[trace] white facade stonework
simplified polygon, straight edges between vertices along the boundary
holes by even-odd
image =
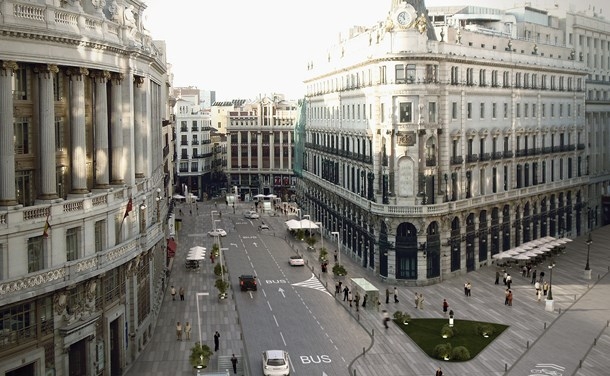
[[[1,0],[0,5],[0,194],[0,374],[63,375],[120,375],[135,360],[142,348],[150,339],[162,298],[166,264],[164,222],[170,209],[167,198],[172,195],[171,136],[168,94],[168,75],[163,44],[154,43],[141,22],[145,4],[141,1],[35,1]]]
[[[590,54],[579,43],[581,33],[592,34],[591,43],[610,43],[606,21],[569,13],[569,26],[559,17],[531,9],[502,11],[478,7],[445,8],[429,11],[429,22],[422,14],[422,1],[393,1],[387,19],[372,27],[358,27],[320,59],[308,63],[303,181],[299,186],[299,203],[329,232],[340,232],[342,250],[381,277],[410,285],[426,285],[491,264],[493,255],[544,236],[578,236],[602,224],[602,194],[608,186],[608,154],[602,145],[608,145],[608,79],[608,48],[595,50],[597,66],[578,56]],[[590,92],[593,69],[599,82],[597,91]],[[525,31],[538,30],[534,38]],[[435,41],[428,31],[433,24]],[[588,29],[596,24],[600,31]]]

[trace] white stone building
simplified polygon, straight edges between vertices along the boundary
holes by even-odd
[[[571,13],[572,22],[533,8],[505,11],[476,7],[431,9],[427,20],[424,2],[392,0],[387,19],[371,27],[356,27],[337,45],[308,65],[303,179],[298,191],[300,205],[317,221],[322,221],[325,233],[338,232],[343,251],[382,278],[412,285],[428,284],[491,264],[493,255],[544,236],[577,236],[600,224],[602,195],[608,184],[608,155],[602,145],[608,145],[608,101],[602,99],[606,85],[587,95],[593,66],[578,56],[588,54],[580,41],[591,44],[598,70],[608,71],[608,49],[596,50],[594,46],[609,43],[607,22]],[[589,26],[600,28],[593,33]]]
[[[145,4],[141,0],[110,1],[2,0],[0,4],[0,198],[0,375],[120,375],[150,339],[162,298],[166,268],[165,224],[171,210],[166,199],[172,195],[173,155],[168,76],[164,45],[153,41],[141,22]]]

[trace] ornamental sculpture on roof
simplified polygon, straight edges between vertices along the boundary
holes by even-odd
[[[427,29],[427,19],[423,12],[416,20],[415,25],[415,26],[419,32],[421,34],[425,33]]]

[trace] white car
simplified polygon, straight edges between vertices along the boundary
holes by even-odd
[[[256,219],[260,218],[259,214],[255,211],[248,211],[244,214],[245,218],[252,219]]]
[[[262,222],[259,226],[259,230],[269,230],[269,226],[267,224],[263,223]]]
[[[225,230],[221,229],[216,229],[208,232],[209,236],[216,237],[221,236],[219,237],[223,237],[227,236],[227,232]]]
[[[304,260],[301,256],[295,255],[294,256],[290,256],[290,258],[289,262],[290,266],[304,266],[305,264]]]
[[[290,374],[290,370],[288,354],[286,351],[280,350],[267,350],[262,353],[263,375],[268,376],[287,376]]]

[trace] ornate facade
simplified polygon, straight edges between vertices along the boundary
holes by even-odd
[[[141,1],[114,1],[2,0],[0,4],[0,216],[0,375],[121,375],[150,339],[163,294],[166,263],[164,221],[170,212],[167,197],[171,197],[172,152],[168,94],[169,83],[164,45],[154,43],[142,23],[145,6]]]
[[[526,7],[518,17],[503,11],[480,8],[456,8],[452,14],[427,13],[421,1],[394,1],[386,20],[370,28],[356,27],[326,55],[308,64],[303,178],[298,189],[299,204],[317,221],[322,222],[325,233],[339,232],[342,250],[381,277],[411,285],[426,285],[491,264],[493,255],[542,236],[578,236],[601,224],[601,200],[610,180],[607,153],[609,102],[600,94],[592,104],[586,90],[591,81],[591,67],[578,55],[587,54],[584,43],[610,44],[610,36],[602,30],[601,21],[581,17],[572,30],[560,29],[555,16]],[[604,69],[607,95],[608,49],[602,49],[594,58]],[[529,38],[518,30],[539,30],[538,39]],[[597,25],[601,30],[593,33],[587,25]]]

